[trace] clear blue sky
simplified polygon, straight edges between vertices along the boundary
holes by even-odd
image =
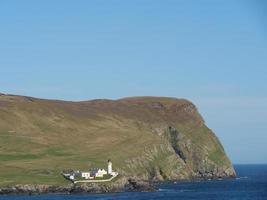
[[[225,0],[163,0],[159,1],[155,0],[113,1],[115,0],[76,1],[50,0],[40,1],[0,0],[0,92],[47,98],[71,100],[81,100],[99,98],[110,98],[115,99],[127,96],[141,96],[145,95],[182,97],[192,100],[198,107],[210,128],[214,130],[224,145],[227,152],[234,163],[267,163],[267,1]]]

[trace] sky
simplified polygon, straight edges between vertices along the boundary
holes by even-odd
[[[207,124],[218,136],[233,163],[267,163],[267,1],[263,0],[146,0],[136,0],[132,1],[116,0],[73,1],[63,0],[30,1],[0,0],[0,92],[52,99],[70,100],[74,101],[103,98],[116,99],[128,96],[168,96],[180,98],[187,98],[197,105]]]

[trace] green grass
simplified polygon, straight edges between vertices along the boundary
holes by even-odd
[[[189,176],[190,163],[184,164],[171,149],[170,141],[163,135],[159,135],[151,130],[161,127],[175,126],[182,136],[181,145],[191,140],[192,146],[187,155],[192,163],[194,154],[206,155],[203,147],[207,147],[210,160],[221,165],[220,159],[228,161],[217,139],[213,134],[203,123],[198,122],[202,120],[198,114],[176,113],[176,107],[187,105],[188,101],[165,98],[137,98],[114,101],[81,102],[81,103],[62,102],[43,100],[36,100],[29,102],[21,97],[16,97],[18,101],[12,100],[0,108],[0,185],[29,184],[69,184],[59,173],[64,169],[87,170],[92,167],[107,168],[107,160],[112,159],[114,170],[120,172],[120,177],[127,176],[135,176],[147,178],[152,174],[159,172],[165,178],[171,178],[173,172]],[[159,100],[164,106],[164,110],[154,109],[152,105]],[[5,100],[0,96],[0,102]]]
[[[10,171],[13,169],[11,167],[8,172],[6,172],[0,175],[1,179],[0,185],[4,185],[25,184],[38,184],[59,185],[66,185],[70,183],[62,177],[59,172],[60,171],[51,171],[48,173],[45,172],[45,170],[30,170],[14,168],[14,171]]]
[[[107,174],[107,175],[102,176],[104,177],[97,177],[93,180],[103,180],[108,179],[112,177],[111,175]]]
[[[209,159],[213,161],[215,163],[219,165],[220,165],[224,164],[226,159],[225,158],[223,151],[219,150],[221,149],[216,149],[216,150],[210,153],[209,155]]]
[[[0,161],[4,162],[3,161],[19,160],[27,160],[38,159],[42,156],[39,155],[29,154],[0,154]]]

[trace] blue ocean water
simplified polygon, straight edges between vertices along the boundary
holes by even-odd
[[[144,200],[151,199],[160,200],[164,199],[165,200],[184,199],[185,200],[190,199],[207,200],[211,199],[226,200],[230,199],[239,200],[258,200],[267,199],[267,165],[235,165],[235,168],[238,174],[238,178],[230,180],[203,181],[197,182],[166,183],[159,185],[159,191],[155,192],[130,192],[110,194],[86,195],[57,195],[23,196],[0,196],[0,200],[89,200],[93,199],[102,200],[114,200],[112,199],[121,200]]]

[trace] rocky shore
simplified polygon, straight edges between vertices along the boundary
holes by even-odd
[[[123,179],[123,178],[114,182],[106,183],[91,183],[75,184],[71,184],[63,186],[49,185],[35,185],[31,184],[0,187],[0,195],[31,195],[52,194],[95,194],[106,193],[129,192],[143,192],[156,191],[159,185],[165,182],[159,181],[148,181],[132,179]],[[198,181],[213,180],[230,179],[236,176],[227,176],[223,177],[217,176],[206,176],[204,177],[196,177],[190,180],[182,180],[185,181]]]
[[[155,187],[151,182],[143,181],[138,181],[131,179],[126,180],[122,180],[107,184],[99,184],[95,183],[85,184],[70,184],[66,186],[39,185],[29,185],[31,184],[23,185],[18,185],[12,186],[0,187],[0,195],[27,195],[50,194],[84,194],[89,193],[93,194],[100,193],[106,193],[130,191],[155,191]]]

